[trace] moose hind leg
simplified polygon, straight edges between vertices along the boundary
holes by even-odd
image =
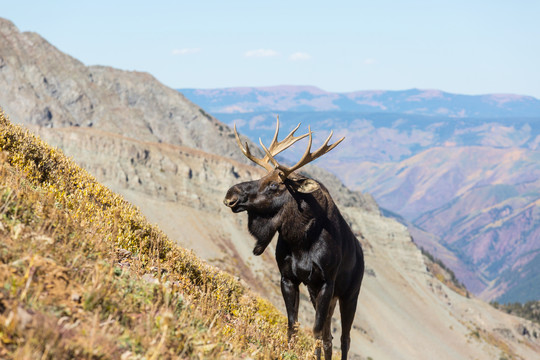
[[[330,321],[335,305],[335,299],[333,295],[334,290],[334,286],[333,282],[326,282],[320,288],[315,298],[315,308],[316,312],[315,317],[315,323],[313,329],[313,333],[317,341],[329,342],[330,344],[329,350],[331,359],[331,336],[330,329],[331,321]],[[315,357],[319,360],[321,351],[320,346],[316,346]],[[310,290],[311,293],[314,290]],[[327,334],[325,339],[325,333]]]
[[[342,360],[346,360],[348,353],[350,345],[350,331],[353,323],[357,305],[358,293],[354,294],[356,295],[344,299],[342,298],[339,299],[341,317],[342,327],[341,344]]]

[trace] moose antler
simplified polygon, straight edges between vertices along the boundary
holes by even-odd
[[[312,132],[309,126],[308,129],[308,134],[303,136],[309,135],[309,139],[308,146],[302,157],[298,163],[291,167],[289,167],[279,164],[275,159],[269,149],[268,150],[260,140],[261,145],[265,151],[267,156],[274,165],[276,169],[281,170],[280,177],[284,180],[293,172],[297,170],[312,161],[322,156],[330,151],[336,147],[340,142],[344,140],[344,136],[336,142],[331,145],[327,145],[333,134],[332,130],[330,134],[324,143],[320,148],[315,151],[311,153],[312,139]]]
[[[274,166],[270,162],[271,159],[274,164],[275,160],[272,158],[295,143],[309,135],[308,133],[300,136],[294,136],[295,131],[300,127],[300,123],[281,141],[277,141],[279,130],[279,117],[278,115],[277,120],[276,130],[272,141],[268,149],[263,144],[263,147],[266,153],[265,157],[261,158],[257,158],[251,153],[247,142],[245,142],[245,149],[242,144],[236,129],[236,123],[234,126],[234,130],[237,142],[244,155],[253,162],[265,168],[269,172],[274,171]]]

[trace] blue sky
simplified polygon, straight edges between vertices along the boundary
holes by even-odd
[[[166,85],[176,88],[209,88],[242,86],[311,85],[330,91],[342,92],[381,89],[397,90],[413,88],[436,89],[463,94],[513,93],[540,97],[540,1],[473,1],[415,1],[339,1],[192,1],[50,1],[0,0],[0,17],[12,20],[20,30],[37,32],[58,48],[89,65],[107,65],[122,69],[149,72]]]

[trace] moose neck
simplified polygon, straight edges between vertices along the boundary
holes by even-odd
[[[256,213],[248,211],[248,228],[250,233],[254,236],[257,241],[253,252],[256,256],[262,254],[273,238],[278,229],[279,225],[279,218],[277,214],[271,215],[263,215]]]
[[[291,248],[303,248],[309,245],[309,241],[315,237],[320,231],[321,220],[319,214],[317,202],[312,194],[302,195],[296,194],[293,201],[289,202],[286,211],[286,216],[282,217],[279,230],[280,238],[287,242]]]
[[[280,238],[287,242],[293,248],[302,247],[306,246],[305,242],[314,237],[321,229],[321,225],[324,220],[320,218],[320,205],[312,195],[291,195],[291,199],[285,203],[278,213],[266,216],[259,214],[250,213],[248,217],[248,227],[250,232],[257,240],[257,244],[255,248],[262,247],[263,251],[271,241],[276,232],[279,232]]]

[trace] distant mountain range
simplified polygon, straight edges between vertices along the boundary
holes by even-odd
[[[346,141],[335,151],[320,161],[320,165],[334,172],[351,188],[371,193],[382,207],[403,217],[418,244],[446,262],[471,291],[487,300],[496,299],[503,302],[540,299],[540,285],[540,221],[540,100],[528,96],[510,95],[455,95],[436,90],[373,91],[341,94],[331,93],[312,87],[280,86],[264,88],[241,88],[198,90],[179,89],[187,98],[204,107],[222,121],[231,125],[235,123],[241,133],[255,140],[259,137],[268,143],[272,135],[276,114],[280,116],[284,133],[300,122],[312,124],[317,144],[333,128],[336,138],[346,135]],[[305,149],[296,148],[297,155]]]
[[[509,94],[471,95],[464,95],[447,93],[439,90],[427,90],[413,89],[398,91],[361,91],[345,93],[337,93],[327,92],[316,87],[304,86],[277,86],[273,87],[208,89],[179,89],[186,97],[211,113],[233,113],[274,112],[293,111],[297,112],[330,111],[365,113],[395,113],[452,117],[458,118],[473,117],[479,118],[492,117],[496,118],[507,117],[526,117],[537,116],[540,112],[540,100],[533,97]]]

